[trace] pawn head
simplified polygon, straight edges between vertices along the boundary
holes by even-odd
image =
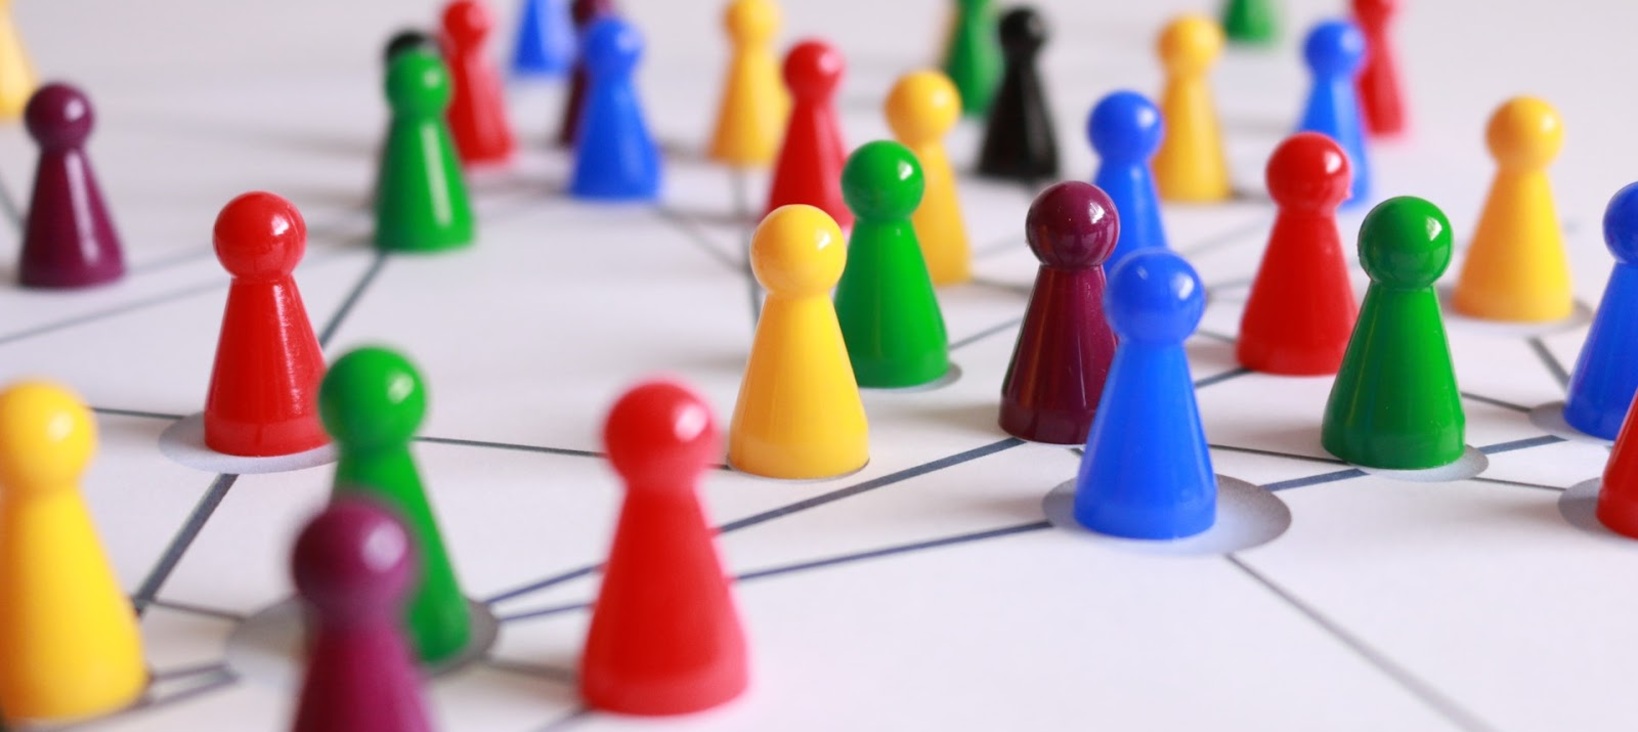
[[[1282,208],[1310,211],[1315,210],[1334,210],[1350,193],[1352,176],[1351,167],[1345,151],[1331,137],[1315,132],[1300,132],[1289,137],[1278,146],[1270,157],[1266,170],[1266,182],[1271,197]]]
[[[286,199],[268,192],[250,192],[234,198],[221,211],[214,226],[214,245],[218,259],[227,271],[238,278],[264,279],[290,275],[304,255],[306,240],[305,222],[297,208]]]
[[[477,0],[454,0],[446,5],[442,17],[442,25],[445,36],[458,48],[470,48],[476,46],[491,33],[494,22],[487,6]]]
[[[732,0],[724,11],[723,21],[724,27],[733,44],[744,46],[758,46],[768,43],[778,31],[781,21],[780,8],[774,0]]]
[[[1038,53],[1047,41],[1049,36],[1045,20],[1036,9],[1026,6],[1020,6],[1009,10],[1002,15],[998,23],[997,31],[1003,51],[1010,56],[1029,56]]]
[[[909,218],[920,204],[925,188],[923,171],[915,155],[903,145],[895,141],[879,140],[862,145],[849,156],[842,172],[842,194],[849,209],[862,220],[886,221]]]
[[[24,122],[29,133],[41,147],[54,148],[75,147],[83,144],[90,134],[94,125],[94,112],[86,95],[76,87],[62,83],[51,83],[40,87],[30,98],[24,110]]]
[[[911,72],[900,78],[891,89],[885,103],[885,115],[895,136],[907,144],[917,145],[942,139],[959,120],[962,113],[961,97],[954,83],[942,72],[930,70]]]
[[[334,441],[345,449],[368,451],[406,446],[422,423],[426,410],[426,397],[423,380],[414,365],[402,354],[383,347],[363,347],[351,351],[335,360],[323,377],[318,397],[321,419]]]
[[[752,237],[750,257],[753,271],[759,283],[771,293],[797,297],[824,295],[836,285],[844,271],[846,260],[846,240],[836,222],[821,209],[803,204],[780,206],[769,213],[757,227]]]
[[[22,381],[0,391],[0,498],[39,496],[62,490],[74,490],[97,445],[96,427],[89,410],[76,394],[64,387],[46,381]]]
[[[1362,266],[1375,284],[1397,289],[1417,289],[1431,286],[1444,272],[1450,263],[1453,251],[1452,236],[1448,220],[1440,209],[1426,200],[1410,196],[1401,196],[1386,200],[1375,207],[1364,219],[1359,234],[1359,257]]]
[[[1080,181],[1066,181],[1052,185],[1037,196],[1030,206],[1025,223],[1027,241],[1034,254],[1044,266],[1071,269],[1086,269],[1104,264],[1118,241],[1119,227],[1115,206],[1106,194],[1095,185]]]
[[[384,507],[363,498],[343,497],[335,500],[305,526],[299,535],[292,553],[291,569],[296,588],[305,601],[327,621],[343,621],[356,618],[378,619],[384,614],[389,614],[407,591],[413,578],[413,547],[407,530],[397,517]]]
[[[1126,256],[1113,268],[1105,295],[1105,309],[1111,326],[1122,340],[1153,345],[1179,345],[1194,332],[1204,312],[1206,297],[1204,287],[1193,267],[1179,255],[1164,249],[1144,249]]]
[[[635,67],[643,52],[645,44],[644,38],[635,25],[617,17],[610,16],[596,21],[583,34],[582,58],[588,73],[597,77],[609,77],[629,74]]]
[[[638,385],[621,396],[609,412],[604,429],[604,440],[611,464],[633,490],[678,490],[692,486],[695,477],[716,458],[720,445],[720,434],[710,408],[703,398],[681,384],[656,380]]]
[[[1564,132],[1562,120],[1557,111],[1548,102],[1532,97],[1516,97],[1505,102],[1494,112],[1489,121],[1486,136],[1488,148],[1501,167],[1524,170],[1543,169],[1552,162],[1562,148]]]
[[[572,20],[577,29],[583,29],[587,27],[597,19],[615,14],[613,0],[573,0],[570,6],[570,11]]]
[[[1224,35],[1220,25],[1203,15],[1187,14],[1174,19],[1162,30],[1157,43],[1158,54],[1164,66],[1173,74],[1201,74],[1211,67],[1221,53],[1224,43]]]
[[[1603,220],[1604,239],[1609,250],[1618,263],[1625,264],[1638,263],[1638,182],[1624,187],[1612,197],[1607,207]]]
[[[1160,111],[1152,101],[1137,92],[1124,90],[1114,92],[1106,96],[1095,105],[1088,118],[1087,131],[1092,146],[1103,161],[1133,164],[1146,162],[1157,152],[1164,133],[1164,125]]]
[[[420,50],[430,52],[436,52],[437,48],[435,43],[429,35],[417,29],[405,29],[397,32],[390,37],[383,50],[383,62],[390,65],[399,54],[412,50]]]
[[[1364,35],[1354,23],[1346,20],[1327,20],[1316,24],[1306,38],[1304,45],[1304,59],[1312,73],[1319,76],[1353,78],[1362,69],[1366,52]]]
[[[834,94],[845,71],[845,60],[840,52],[828,43],[818,40],[808,40],[797,44],[786,55],[782,71],[784,81],[793,96],[816,100],[827,99]]]
[[[452,97],[452,87],[447,67],[435,51],[423,49],[410,49],[399,54],[389,63],[385,87],[387,98],[391,107],[396,114],[431,116],[441,115],[448,106]]]

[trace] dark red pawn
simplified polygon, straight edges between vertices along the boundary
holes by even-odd
[[[94,112],[87,97],[75,87],[60,82],[42,86],[29,100],[24,113],[26,127],[41,149],[25,228],[18,274],[22,286],[49,288],[76,288],[110,282],[123,276],[125,268],[120,244],[84,146],[94,126]]]
[[[221,212],[215,224],[214,241],[218,259],[232,276],[204,413],[205,442],[213,451],[242,456],[268,456],[298,453],[324,445],[328,440],[318,417],[316,393],[324,371],[323,356],[292,274],[305,251],[306,235],[304,220],[293,204],[271,193],[253,192],[234,198]]]
[[[1070,181],[1055,184],[1038,195],[1029,209],[1025,226],[1028,243],[1041,264],[1002,389],[1000,424],[1003,430],[1022,439],[1055,444],[1081,444],[1086,441],[1115,350],[1116,340],[1104,313],[1105,262],[1119,239],[1119,225],[1114,204],[1102,190],[1086,182]]]
[[[1350,194],[1351,174],[1346,154],[1336,142],[1320,133],[1304,132],[1289,137],[1272,153],[1266,172],[1268,191],[1279,209],[1243,314],[1236,353],[1240,364],[1255,371],[1286,375],[1320,375],[1337,373],[1358,313],[1335,217],[1336,207]]]
[[[422,732],[431,731],[417,673],[401,628],[402,604],[414,576],[412,546],[404,526],[383,508],[356,498],[340,498],[307,524],[293,550],[292,571],[296,586],[309,611],[307,668],[292,729],[296,732]]]
[[[589,631],[580,672],[580,693],[589,707],[639,716],[685,714],[716,706],[739,696],[748,684],[747,651],[738,616],[714,543],[714,533],[703,512],[696,493],[699,476],[719,455],[720,437],[712,415],[704,400],[679,384],[660,381],[639,385],[620,398],[607,418],[604,436],[610,462],[626,483],[626,494]]]
[[[1389,34],[1389,25],[1397,10],[1398,0],[1353,0],[1354,16],[1366,39],[1367,52],[1365,66],[1357,78],[1357,86],[1363,114],[1368,131],[1374,136],[1385,137],[1399,135],[1406,131],[1408,124],[1403,93],[1401,89],[1394,46]]]
[[[502,163],[509,159],[515,148],[499,74],[488,53],[487,40],[493,28],[493,19],[486,5],[478,0],[455,0],[447,4],[442,18],[443,34],[443,53],[451,74],[453,93],[447,116],[452,136],[462,162],[466,164]]]
[[[588,80],[582,56],[577,52],[572,71],[570,88],[559,128],[558,143],[560,147],[573,148],[578,135],[578,128]],[[571,7],[572,18],[577,34],[581,33],[596,21],[617,12],[614,0],[573,0]]]
[[[853,217],[842,196],[840,175],[848,152],[843,142],[834,98],[845,69],[845,61],[839,51],[823,41],[809,40],[798,44],[786,55],[782,75],[794,101],[786,132],[776,164],[767,208],[768,212],[786,204],[809,204],[825,210],[843,228],[851,225]]]

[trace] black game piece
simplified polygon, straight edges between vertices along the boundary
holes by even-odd
[[[1011,9],[1003,15],[997,27],[1005,56],[1005,68],[1002,80],[989,113],[977,173],[986,177],[1026,181],[1033,181],[1057,178],[1059,169],[1058,154],[1052,118],[1036,64],[1039,53],[1047,39],[1046,23],[1038,12],[1028,6]]]

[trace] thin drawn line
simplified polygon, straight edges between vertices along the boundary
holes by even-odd
[[[1531,408],[1505,401],[1468,392],[1460,392],[1460,396],[1466,399],[1484,404],[1522,413],[1529,413],[1533,411]]]
[[[590,716],[592,712],[588,708],[580,707],[538,729],[536,732],[557,732],[561,730],[567,729],[577,722],[582,721]]]
[[[606,455],[600,452],[568,448],[556,448],[552,447],[451,438],[421,435],[413,438],[417,442],[484,448],[578,457],[602,458]]]
[[[1498,454],[1563,442],[1565,439],[1552,435],[1545,435],[1540,437],[1528,438],[1476,448],[1482,453],[1489,455]]]
[[[1215,235],[1188,247],[1180,247],[1176,249],[1177,253],[1187,258],[1239,241],[1240,239],[1256,232],[1267,225],[1263,220],[1259,219],[1230,230]]]
[[[539,664],[531,664],[500,659],[492,657],[485,657],[480,662],[498,671],[568,684],[574,684],[578,678],[574,670]]]
[[[225,288],[227,283],[213,282],[193,286],[110,308],[45,324],[6,335],[0,337],[0,345],[6,345],[22,340],[98,321],[107,318],[116,317],[152,307],[170,303],[210,291]]]
[[[230,672],[225,662],[212,662],[204,664],[161,671],[155,670],[151,677],[154,682],[167,682],[202,675]]]
[[[1343,470],[1282,481],[1263,485],[1264,489],[1272,492],[1340,481],[1365,476],[1366,472],[1358,468],[1350,468]]]
[[[762,308],[762,291],[751,264],[751,248],[756,226],[753,224],[742,227],[741,242],[741,260],[736,267],[746,283],[753,326],[759,322]],[[746,177],[742,170],[735,169],[730,172],[730,188],[737,220],[748,222],[752,220]]]
[[[1016,326],[1024,320],[1021,316],[986,328],[949,344],[948,351],[954,351],[972,344],[978,341],[1006,331]]]
[[[588,576],[600,568],[602,564],[594,564],[575,569],[493,595],[481,601],[487,605],[493,605],[536,592],[561,584]]]
[[[0,210],[11,223],[21,237],[24,224],[25,217],[21,211],[16,198],[12,195],[8,186],[4,183],[4,179],[0,177]]]
[[[1570,376],[1563,366],[1551,352],[1539,336],[1534,336],[1526,340],[1537,357],[1561,387],[1568,387]]]
[[[497,617],[497,622],[502,624],[520,621],[531,620],[582,610],[590,607],[592,603],[583,601],[550,606],[524,611]]]
[[[244,615],[226,610],[205,607],[193,604],[159,599],[149,599],[148,606],[199,616],[212,618],[234,623],[241,622],[247,619]]]
[[[1480,476],[1476,476],[1468,479],[1472,481],[1486,483],[1510,486],[1544,490],[1562,493],[1568,489],[1561,487],[1543,484],[1486,477]]]
[[[1243,367],[1236,367],[1236,368],[1216,374],[1204,377],[1194,382],[1194,388],[1199,389],[1207,387],[1253,373],[1250,369]]]
[[[184,415],[178,415],[140,410],[102,407],[90,407],[92,412],[99,415],[116,416],[172,421],[183,419]]]
[[[372,283],[376,280],[388,261],[386,252],[377,251],[373,255],[372,261],[366,271],[354,285],[318,336],[320,347],[327,347],[340,328]]]
[[[1347,463],[1336,458],[1290,453],[1257,448],[1230,445],[1214,444],[1209,444],[1209,448],[1234,452],[1292,459],[1341,465]]]
[[[220,474],[216,478],[164,552],[156,565],[144,580],[132,598],[136,613],[141,616],[180,562],[185,552],[191,545],[238,478],[237,474]]]
[[[718,249],[714,241],[704,233],[692,219],[669,208],[657,207],[652,210],[661,220],[669,224],[716,261],[732,271],[739,271],[741,265],[728,254]]]

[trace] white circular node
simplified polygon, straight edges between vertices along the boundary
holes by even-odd
[[[1462,456],[1452,463],[1432,468],[1409,470],[1377,468],[1355,465],[1358,469],[1371,475],[1397,480],[1413,482],[1449,482],[1470,479],[1483,473],[1488,467],[1488,457],[1472,445],[1467,445]]]
[[[962,377],[962,371],[959,365],[952,361],[949,365],[948,370],[936,380],[922,384],[903,387],[860,387],[864,390],[873,392],[892,393],[918,393],[939,390],[955,383]]]
[[[1518,322],[1482,319],[1464,315],[1455,309],[1452,300],[1454,292],[1454,286],[1441,286],[1436,289],[1445,322],[1450,329],[1503,338],[1517,338],[1545,336],[1574,330],[1591,323],[1593,311],[1589,306],[1579,300],[1574,301],[1572,312],[1569,316],[1558,320],[1538,322]]]
[[[1529,419],[1532,425],[1551,435],[1570,441],[1612,446],[1613,441],[1585,433],[1568,424],[1563,415],[1565,402],[1557,401],[1537,406],[1529,412]]]
[[[175,422],[162,433],[159,439],[159,447],[162,454],[174,461],[185,466],[210,473],[243,475],[288,472],[326,465],[335,462],[337,456],[335,447],[329,444],[304,452],[286,455],[262,457],[237,456],[216,452],[205,445],[203,415],[196,413]]]
[[[1218,475],[1217,517],[1211,528],[1193,536],[1170,540],[1129,539],[1097,533],[1082,526],[1074,517],[1075,482],[1071,480],[1057,486],[1044,499],[1043,508],[1049,522],[1057,529],[1120,550],[1149,554],[1184,556],[1219,555],[1251,548],[1270,542],[1284,533],[1291,524],[1291,513],[1285,503],[1270,491],[1239,479]]]

